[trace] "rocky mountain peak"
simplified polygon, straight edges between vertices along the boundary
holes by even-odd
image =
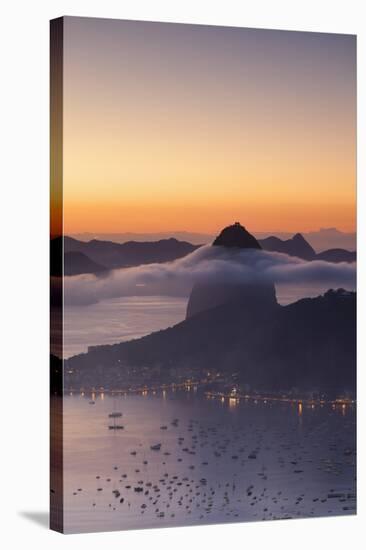
[[[255,237],[248,232],[239,222],[235,222],[234,224],[229,226],[225,227],[214,241],[212,246],[222,246],[234,248],[251,249],[260,249],[262,248]]]

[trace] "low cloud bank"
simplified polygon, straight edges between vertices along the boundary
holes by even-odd
[[[188,296],[194,283],[203,281],[238,282],[270,281],[280,284],[323,284],[333,288],[344,287],[350,289],[355,288],[356,278],[356,264],[342,263],[335,264],[323,261],[308,262],[284,254],[259,250],[238,250],[208,245],[202,247],[185,257],[169,263],[159,264],[150,264],[137,267],[115,270],[104,276],[82,275],[65,278],[64,295],[66,305],[85,305],[95,303],[105,299],[136,295],[175,295]]]

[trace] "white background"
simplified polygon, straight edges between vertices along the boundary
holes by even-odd
[[[0,508],[1,544],[3,548],[74,548],[87,547],[91,549],[107,545],[114,548],[129,544],[135,548],[198,548],[204,545],[214,549],[229,546],[286,548],[359,548],[365,519],[365,476],[362,466],[365,462],[365,376],[365,311],[362,306],[365,302],[365,196],[365,100],[366,96],[365,61],[366,32],[362,1],[294,0],[243,1],[189,0],[176,1],[50,0],[23,1],[9,0],[2,4],[0,37],[1,43],[0,88],[1,170],[0,187],[0,275],[1,348],[0,359],[0,411],[1,433]],[[358,155],[359,261],[359,384],[358,517],[282,521],[263,523],[65,536],[47,530],[48,488],[48,158],[48,19],[63,15],[78,15],[286,29],[358,34],[359,105]]]

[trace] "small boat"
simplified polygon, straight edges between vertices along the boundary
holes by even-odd
[[[122,417],[122,413],[120,412],[113,412],[108,415],[109,418],[118,418]]]
[[[94,405],[96,403],[94,402],[96,401],[93,400],[89,401],[89,403],[90,405]]]
[[[157,444],[150,446],[150,449],[155,451],[159,451],[161,448],[161,443],[157,443]]]
[[[167,430],[167,426],[166,425],[162,425],[161,427],[160,425],[160,429],[163,430]]]
[[[112,424],[114,425],[110,425],[107,427],[111,430],[120,430],[124,429],[124,426],[122,425],[116,424]]]

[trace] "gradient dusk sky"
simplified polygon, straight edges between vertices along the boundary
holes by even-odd
[[[64,233],[185,230],[212,233],[237,220],[253,231],[304,231],[333,226],[345,231],[355,231],[356,159],[356,36],[325,34],[66,17],[64,22],[64,147],[63,151]]]

